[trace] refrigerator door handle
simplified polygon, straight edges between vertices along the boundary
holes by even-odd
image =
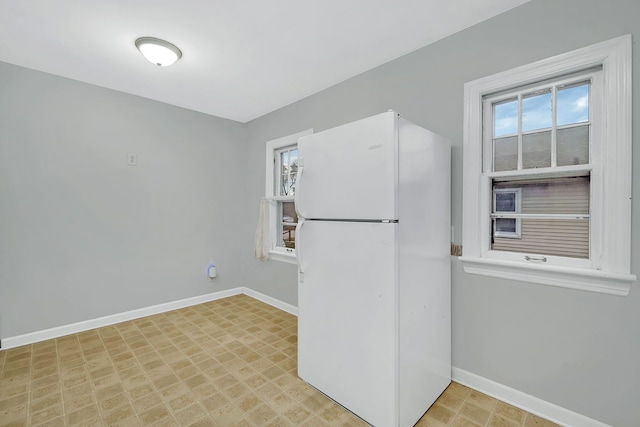
[[[294,197],[294,202],[295,210],[299,220],[303,219],[303,215],[301,213],[299,201],[299,197],[301,186],[302,178],[304,167],[302,164],[302,159],[299,159],[297,175],[297,180],[295,192]]]
[[[299,218],[296,228],[295,239],[296,245],[295,243],[298,266],[298,270],[300,278],[300,282],[303,282],[304,275],[303,264],[302,252],[301,247],[302,247],[301,242],[301,231],[303,226],[305,222],[304,218]]]

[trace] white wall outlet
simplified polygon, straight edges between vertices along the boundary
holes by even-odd
[[[128,156],[128,165],[135,166],[137,165],[137,155],[133,153],[129,153]]]
[[[211,264],[208,267],[207,271],[209,279],[214,279],[216,276],[217,278],[217,269],[215,265]]]

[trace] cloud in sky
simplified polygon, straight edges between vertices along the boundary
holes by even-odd
[[[574,102],[574,111],[577,112],[583,112],[587,107],[588,109],[588,96],[586,95],[578,99]]]
[[[584,122],[589,120],[589,83],[581,85],[559,90],[557,94],[557,122],[558,126]]]

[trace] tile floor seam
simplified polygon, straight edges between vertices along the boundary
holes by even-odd
[[[128,349],[132,352],[133,356],[137,363],[142,369],[143,363],[138,359],[138,355],[131,348],[128,342],[125,339],[125,343]],[[143,374],[150,384],[153,389],[159,394],[161,394],[160,389],[159,391],[146,371]],[[144,338],[144,333],[134,321],[139,319],[133,319],[133,325]],[[168,409],[169,413],[173,419],[177,424],[177,420],[175,419],[175,415],[169,405],[164,406],[169,406]],[[130,396],[130,390],[125,390],[125,391],[129,397],[130,404],[133,404],[133,400]],[[135,417],[144,425],[144,421],[140,418],[140,414],[136,412]],[[150,410],[154,408],[153,407],[148,409]],[[159,404],[155,406],[161,406]]]

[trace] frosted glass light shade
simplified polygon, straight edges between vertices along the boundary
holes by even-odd
[[[163,40],[151,37],[141,37],[136,40],[135,44],[138,49],[143,55],[150,62],[159,66],[167,66],[172,64],[182,57],[182,52],[173,44]]]

